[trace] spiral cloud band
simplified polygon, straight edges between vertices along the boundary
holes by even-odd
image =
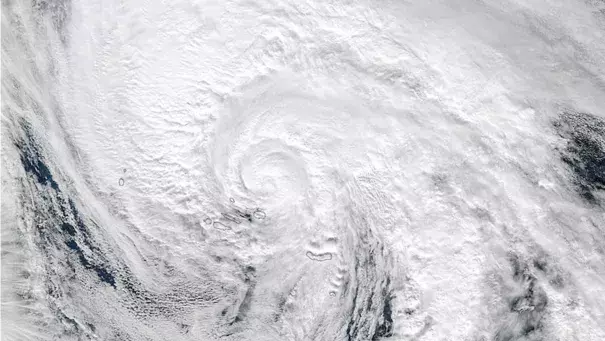
[[[2,3],[2,288],[1,340],[226,340],[375,341],[382,340],[523,341],[605,341],[605,11],[602,1],[304,1],[221,1],[15,0]]]

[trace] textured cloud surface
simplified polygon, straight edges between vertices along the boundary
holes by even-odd
[[[315,1],[100,1],[23,0],[2,2],[2,340],[451,340],[456,341],[605,340],[605,4],[601,1]]]

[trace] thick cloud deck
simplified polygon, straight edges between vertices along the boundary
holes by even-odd
[[[605,340],[605,43],[604,5],[593,1],[413,2],[195,1],[143,2],[109,0],[80,2],[27,0],[2,2],[2,340],[254,340],[494,340]]]

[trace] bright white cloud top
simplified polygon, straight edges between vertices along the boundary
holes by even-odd
[[[2,336],[6,340],[490,340],[605,340],[605,3],[596,0],[475,2],[415,1],[350,2],[258,1],[24,1],[4,1],[2,12]]]

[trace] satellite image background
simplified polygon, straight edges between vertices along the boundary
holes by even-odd
[[[594,341],[605,341],[605,1],[596,0],[533,1],[248,1],[3,0],[2,4],[1,249],[1,340],[243,340]]]

